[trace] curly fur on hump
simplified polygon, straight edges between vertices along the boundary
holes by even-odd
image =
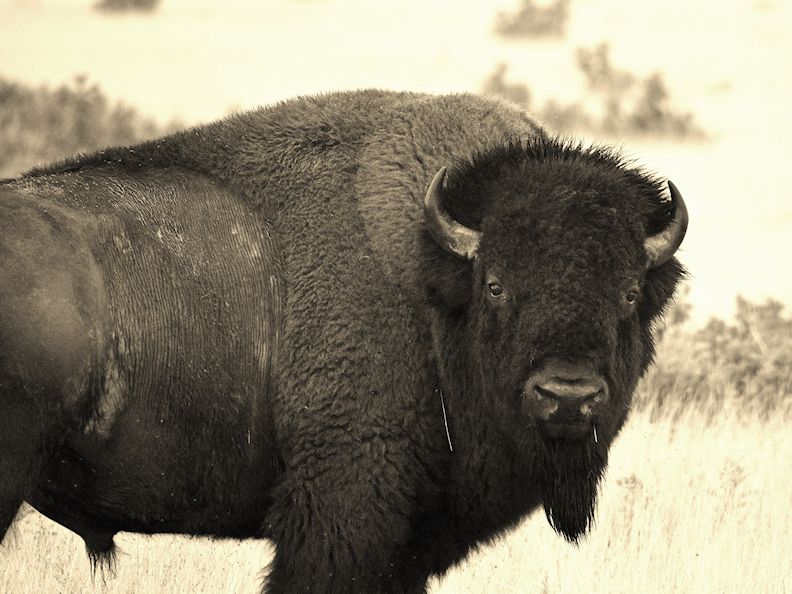
[[[186,131],[132,148],[114,148],[31,171],[29,178],[90,171],[131,174],[177,166],[204,174],[255,208],[260,220],[270,228],[283,271],[286,293],[272,410],[282,475],[262,513],[262,534],[275,541],[277,552],[266,584],[271,592],[423,592],[429,575],[442,573],[480,543],[488,541],[543,504],[553,526],[571,540],[579,538],[591,522],[597,484],[607,461],[607,448],[623,423],[633,387],[652,357],[651,324],[669,300],[682,271],[674,260],[646,274],[638,314],[626,322],[616,318],[589,265],[626,273],[641,267],[643,237],[666,224],[669,214],[658,179],[632,167],[615,152],[552,139],[528,116],[502,103],[470,95],[443,96],[365,91],[303,98]],[[547,440],[522,412],[514,380],[531,371],[528,362],[550,356],[551,341],[609,347],[601,365],[614,375],[614,413],[603,422],[597,444],[566,446]],[[486,231],[480,260],[471,264],[440,250],[424,230],[422,205],[427,184],[442,166],[451,166],[447,189],[447,207],[459,221]],[[537,258],[532,270],[512,270],[514,286],[537,291],[530,313],[492,313],[478,295],[493,262],[518,262],[524,234]],[[444,395],[454,452],[449,451],[439,393]],[[574,304],[550,297],[579,294]],[[602,187],[615,187],[614,196],[603,198]],[[568,237],[558,228],[562,221],[573,229]],[[612,228],[624,233],[609,241]]]

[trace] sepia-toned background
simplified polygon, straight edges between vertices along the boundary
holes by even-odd
[[[15,176],[37,163],[111,144],[126,144],[290,97],[333,90],[372,87],[429,92],[488,92],[522,105],[557,133],[616,145],[642,165],[674,180],[686,198],[692,222],[679,256],[692,274],[678,306],[663,329],[658,364],[641,387],[634,415],[615,447],[593,534],[576,549],[560,540],[539,516],[432,587],[434,592],[792,592],[792,480],[790,476],[792,412],[792,155],[792,69],[792,5],[781,0],[748,0],[736,3],[671,0],[628,3],[611,0],[396,0],[1,0],[0,5],[0,177]],[[93,581],[80,539],[30,511],[21,518],[9,543],[0,552],[0,592],[84,591],[255,592],[270,551],[267,544],[121,535],[118,575]]]

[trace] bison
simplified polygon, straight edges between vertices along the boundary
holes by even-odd
[[[0,534],[4,535],[23,501],[82,537],[94,562],[111,559],[117,531],[271,539],[277,549],[264,587],[268,592],[424,592],[429,577],[441,574],[475,548],[507,530],[540,506],[557,532],[576,542],[589,528],[609,447],[625,421],[636,384],[653,359],[652,326],[669,303],[684,270],[673,256],[685,234],[688,213],[676,187],[624,161],[615,151],[553,138],[525,114],[505,104],[473,95],[437,96],[368,90],[297,99],[133,147],[113,148],[41,168],[0,184]]]

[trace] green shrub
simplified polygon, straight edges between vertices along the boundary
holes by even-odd
[[[142,116],[135,110],[122,104],[113,104],[96,85],[90,84],[80,76],[72,82],[53,89],[44,86],[35,88],[0,78],[0,177],[15,176],[34,165],[63,158],[69,155],[93,150],[106,146],[132,144],[173,130],[176,126],[160,127],[152,120]]]

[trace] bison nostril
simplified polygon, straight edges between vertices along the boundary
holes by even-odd
[[[608,413],[609,387],[604,375],[588,362],[571,362],[555,359],[549,359],[535,371],[529,375],[522,387],[525,411],[535,420],[542,423],[582,426],[596,422]]]
[[[535,386],[535,391],[542,397],[555,399],[561,401],[572,403],[582,403],[598,399],[604,399],[605,392],[602,386],[587,382],[576,382],[552,380]]]
[[[536,386],[534,389],[538,396],[549,399],[557,399],[560,397],[552,391],[546,389],[539,386]]]

